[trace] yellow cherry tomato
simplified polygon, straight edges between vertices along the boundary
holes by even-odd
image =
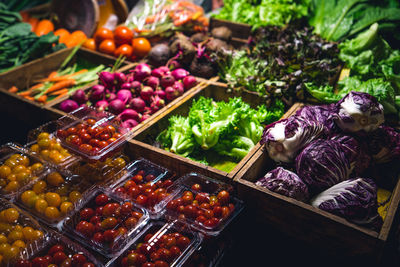
[[[43,237],[43,232],[39,230],[35,230],[34,233],[33,240],[36,240]]]
[[[38,163],[33,163],[35,164],[31,165],[31,171],[34,172],[39,172],[43,170],[43,168],[44,168],[42,163],[36,162]]]
[[[0,178],[6,179],[9,174],[11,174],[11,168],[9,166],[5,165],[1,165],[0,168]]]
[[[0,234],[0,244],[5,243],[8,241],[6,236],[4,234]]]
[[[40,133],[37,137],[37,140],[45,139],[49,139],[50,135],[50,134],[46,132],[44,132]]]
[[[55,207],[50,206],[46,208],[45,212],[45,216],[50,219],[56,219],[60,217],[60,213],[58,209]]]
[[[47,183],[53,186],[60,186],[64,181],[64,179],[60,173],[56,172],[53,172],[47,175]]]
[[[31,190],[26,190],[28,191],[23,192],[21,196],[21,200],[23,204],[27,205],[28,202],[30,198],[36,195],[36,193],[35,192]]]
[[[71,210],[73,209],[73,203],[69,202],[62,202],[60,206],[60,210],[62,214],[66,214],[67,213]]]
[[[71,191],[69,195],[69,197],[70,201],[74,203],[75,202],[81,198],[81,193],[77,191]]]
[[[4,250],[3,257],[5,261],[10,261],[12,259],[16,258],[18,254],[20,249],[18,247],[14,246],[9,246],[8,248]]]
[[[39,198],[35,203],[35,210],[40,213],[44,213],[46,209],[48,206],[48,204],[46,200],[42,199]]]
[[[4,216],[6,220],[6,222],[13,223],[17,221],[19,217],[19,213],[17,209],[13,208],[9,208],[5,210]]]
[[[4,191],[9,192],[7,193],[12,192],[13,192],[19,189],[20,186],[18,182],[16,181],[11,181],[11,183],[10,181],[4,189]]]
[[[45,200],[46,200],[49,206],[54,207],[59,207],[61,203],[61,199],[59,194],[50,192],[47,192],[45,196]]]
[[[28,226],[22,229],[22,233],[23,233],[25,241],[26,240],[34,240],[35,235],[35,231],[32,227]]]
[[[9,243],[11,243],[15,241],[20,240],[24,238],[23,232],[22,231],[14,230],[10,232],[7,237]]]
[[[26,246],[25,242],[21,240],[17,240],[11,245],[17,247],[21,249],[25,248]]]
[[[29,182],[30,174],[28,171],[23,171],[25,172],[21,172],[16,175],[16,181],[21,184],[23,184],[27,182],[28,180]]]
[[[39,180],[41,181],[37,181],[33,186],[32,189],[36,194],[40,194],[43,193],[47,186],[47,185],[46,181],[43,180]]]

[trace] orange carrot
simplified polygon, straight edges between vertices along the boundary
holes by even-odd
[[[76,84],[76,81],[72,79],[68,79],[66,80],[60,81],[55,83],[49,88],[47,90],[45,93],[45,94],[49,94],[49,93],[57,91],[61,89],[63,89],[67,87],[70,87]]]
[[[53,78],[57,76],[58,76],[58,72],[56,71],[52,71],[48,76],[47,78]]]
[[[38,89],[44,86],[44,84],[43,83],[39,83],[29,88],[29,90],[33,90]]]
[[[63,98],[64,97],[68,95],[68,91],[67,93],[61,94],[54,98],[52,101]]]
[[[69,91],[69,89],[67,88],[63,88],[65,89],[61,89],[56,91],[49,94],[49,95],[53,96],[51,95],[58,95],[66,93],[70,92]]]
[[[12,93],[14,93],[18,92],[19,89],[15,86],[13,86],[9,88],[8,91]]]
[[[47,99],[47,95],[41,95],[40,97],[36,99],[36,101],[42,103],[46,103]]]
[[[24,98],[30,100],[31,101],[35,101],[35,99],[33,97],[29,96],[23,96]]]
[[[33,90],[29,90],[25,91],[18,93],[18,95],[23,96],[30,96],[33,92]]]
[[[71,74],[68,74],[60,76],[50,77],[38,80],[38,81],[43,82],[58,82],[69,79],[77,75],[82,74],[88,71],[87,69],[83,69]]]

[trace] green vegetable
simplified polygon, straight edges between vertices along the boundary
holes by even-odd
[[[172,152],[204,163],[217,164],[222,167],[221,160],[225,162],[236,162],[241,160],[254,146],[260,139],[265,125],[279,119],[284,114],[284,106],[282,102],[278,101],[276,105],[268,109],[263,104],[256,109],[251,108],[249,104],[245,103],[240,97],[230,98],[228,102],[221,101],[215,102],[210,98],[201,97],[193,101],[187,117],[179,116],[172,116],[169,120],[170,126],[158,135],[157,140],[163,148]],[[224,159],[225,155],[230,160]]]
[[[308,12],[308,7],[310,0],[260,0],[262,2],[245,0],[225,0],[224,5],[218,14],[214,15],[215,18],[237,22],[251,25],[253,29],[269,25],[284,26],[294,19],[306,16]]]
[[[27,9],[40,5],[50,2],[50,0],[0,0],[0,5],[4,5],[4,8],[8,10],[17,12],[23,10]]]
[[[399,5],[395,0],[387,1],[350,0],[313,0],[310,9],[309,24],[315,27],[314,32],[320,35],[327,40],[337,41],[352,37],[364,30],[374,23],[378,22],[384,26],[385,31],[395,33],[400,21],[400,10]]]

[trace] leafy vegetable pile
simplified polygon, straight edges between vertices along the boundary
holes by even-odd
[[[384,188],[393,188],[396,182],[393,178],[398,176],[392,172],[399,172],[398,162],[400,158],[400,131],[385,125],[384,108],[375,97],[363,92],[350,92],[336,104],[316,106],[306,106],[299,110],[291,117],[266,126],[261,142],[265,147],[269,155],[276,163],[276,168],[267,173],[255,183],[275,192],[310,204],[324,210],[345,218],[354,223],[378,229],[382,226],[382,218],[378,215],[377,192],[377,186]]]
[[[251,0],[224,0],[224,6],[218,14],[214,15],[215,18],[220,19],[249,24],[255,29],[262,26],[273,25],[282,26],[288,23],[293,19],[300,18],[307,15],[308,11],[309,0],[263,0],[259,1]]]
[[[0,73],[5,72],[34,59],[40,58],[48,54],[66,47],[62,44],[58,44],[58,37],[51,33],[39,37],[31,31],[31,27],[29,24],[20,22],[22,19],[19,13],[7,11],[6,6],[2,3],[0,3]]]
[[[265,105],[261,105],[256,110],[252,108],[239,97],[232,98],[227,102],[222,101],[216,102],[210,98],[200,97],[193,101],[187,117],[179,116],[172,116],[169,120],[170,125],[167,129],[160,133],[157,139],[163,148],[174,153],[200,161],[208,165],[209,161],[207,155],[217,154],[222,156],[226,156],[236,162],[240,161],[254,146],[260,140],[265,124],[278,120],[283,115],[284,107],[282,102],[277,101],[274,107],[267,109]]]
[[[321,85],[334,84],[341,67],[341,61],[338,57],[338,51],[337,44],[325,41],[318,36],[312,33],[312,28],[302,26],[302,21],[295,24],[291,24],[284,28],[276,27],[270,27],[260,28],[254,38],[254,45],[249,53],[244,50],[232,53],[226,53],[220,56],[218,61],[220,66],[220,77],[229,84],[230,88],[239,89],[245,89],[258,92],[265,95],[271,99],[278,98],[282,99],[288,106],[298,99],[304,100],[304,84],[311,81],[315,84]]]
[[[378,24],[374,24],[366,31],[359,34],[356,38],[345,41],[339,44],[340,52],[339,56],[346,64],[346,68],[350,69],[349,77],[344,78],[338,82],[337,88],[331,85],[326,85],[320,86],[313,83],[306,83],[306,89],[312,96],[321,102],[326,103],[335,103],[351,91],[355,91],[366,92],[376,97],[384,107],[386,116],[391,114],[398,118],[400,107],[400,51],[392,49],[389,45],[378,33]]]

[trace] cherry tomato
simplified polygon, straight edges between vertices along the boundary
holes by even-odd
[[[190,240],[189,238],[185,236],[182,236],[177,239],[177,246],[182,250],[183,250],[190,244]]]
[[[134,217],[128,217],[125,221],[124,223],[126,227],[130,229],[131,228],[135,227],[138,221],[138,219]]]
[[[104,27],[101,27],[95,32],[94,37],[96,43],[99,44],[103,41],[109,39],[109,40],[113,40],[114,39],[114,35],[112,31]]]
[[[141,37],[137,38],[134,38],[132,42],[133,52],[137,57],[144,57],[149,53],[151,49],[151,45],[149,41],[145,38]]]
[[[57,245],[54,245],[49,249],[48,254],[51,255],[55,254],[57,252],[62,252],[64,251],[64,247],[61,245],[59,244],[55,244]]]
[[[217,196],[218,200],[221,204],[227,204],[229,201],[230,197],[229,192],[225,191],[227,190],[223,190],[219,192]]]
[[[72,256],[72,265],[75,266],[80,266],[82,265],[87,261],[85,256],[82,254],[79,253]]]
[[[173,246],[169,248],[171,255],[172,258],[175,258],[181,254],[181,251],[179,247],[177,246]]]
[[[113,242],[116,237],[117,237],[118,233],[116,230],[106,230],[105,232],[104,230],[103,237],[104,235],[104,240],[107,242]]]
[[[115,50],[114,55],[116,57],[123,56],[127,58],[128,59],[130,59],[132,55],[133,51],[132,47],[128,44],[122,44]]]
[[[82,144],[79,146],[79,150],[85,153],[90,153],[92,151],[93,147],[91,145],[83,143],[84,144]]]
[[[108,55],[113,55],[116,49],[116,48],[115,44],[113,40],[107,39],[102,41],[99,46],[99,51],[103,53],[110,54]]]
[[[109,202],[110,201],[109,197],[105,194],[101,194],[99,195],[95,198],[95,202],[97,206],[103,206]]]
[[[195,191],[200,192],[202,189],[201,185],[196,183],[197,184],[193,184],[191,187],[192,190]]]
[[[118,222],[116,218],[112,217],[109,217],[105,219],[101,222],[101,227],[104,229],[110,229],[114,228],[117,224]]]
[[[93,224],[89,222],[85,221],[81,221],[77,224],[76,229],[76,230],[85,236],[90,237],[93,235],[95,228]]]
[[[98,143],[98,147],[101,149],[102,149],[108,146],[109,144],[108,145],[107,141],[103,141],[105,140],[101,141]]]
[[[91,50],[95,51],[96,49],[96,42],[94,38],[88,38],[83,44],[82,46],[90,50]]]
[[[136,202],[140,205],[145,206],[147,204],[148,198],[147,196],[140,194],[142,195],[140,195],[136,198]]]
[[[138,184],[142,183],[143,179],[143,176],[138,174],[136,174],[136,175],[132,177],[132,180],[137,184]]]
[[[84,208],[84,209],[80,211],[80,219],[83,220],[89,221],[94,215],[95,213],[93,209],[89,208]]]
[[[121,213],[125,215],[130,214],[132,210],[133,205],[132,204],[131,202],[124,202],[126,203],[122,204],[121,209]]]
[[[61,264],[66,258],[67,260],[67,255],[63,252],[61,251],[59,251],[53,254],[53,263],[57,264]]]

